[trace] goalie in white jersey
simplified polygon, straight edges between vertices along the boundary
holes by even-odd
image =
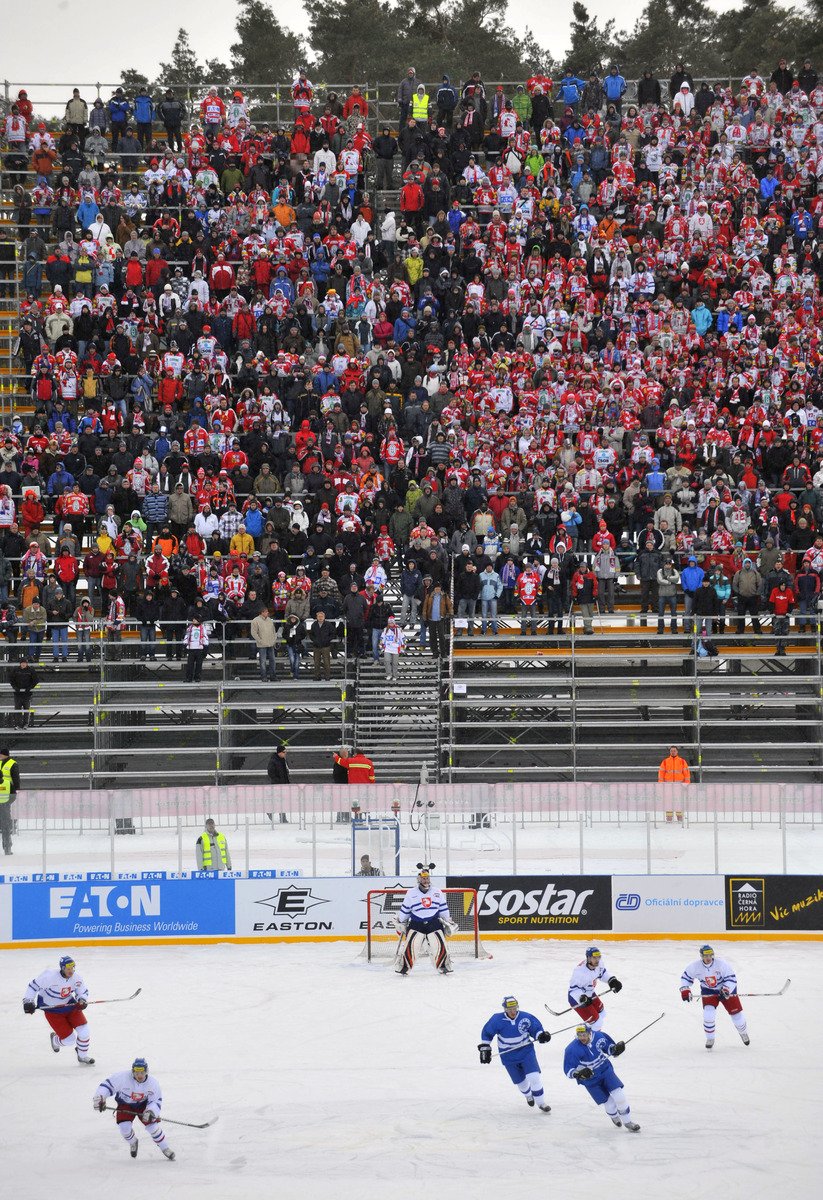
[[[417,886],[408,890],[405,896],[396,922],[401,938],[395,959],[395,972],[406,975],[414,965],[418,948],[423,941],[427,945],[435,969],[444,974],[451,973],[453,969],[445,938],[451,936],[456,927],[450,918],[447,900],[441,889],[432,888],[429,870],[423,868],[417,876]]]
[[[693,1000],[692,985],[696,981],[700,984],[706,1049],[712,1049],[715,1039],[716,1008],[720,1003],[726,1009],[744,1044],[748,1046],[750,1041],[740,999],[737,993],[737,981],[735,971],[727,961],[715,957],[712,947],[707,944],[700,947],[700,958],[686,967],[681,977],[681,997],[685,1003]]]
[[[105,1102],[113,1096],[116,1107],[113,1111],[118,1128],[129,1149],[132,1159],[137,1156],[139,1144],[133,1127],[135,1117],[143,1124],[155,1143],[167,1159],[174,1160],[176,1155],[168,1146],[160,1122],[162,1096],[159,1082],[149,1074],[147,1061],[143,1058],[136,1058],[129,1070],[114,1073],[100,1084],[93,1098],[93,1107],[100,1112],[112,1111]]]

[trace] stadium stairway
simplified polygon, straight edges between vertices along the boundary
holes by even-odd
[[[443,664],[427,651],[411,648],[400,660],[397,680],[389,682],[385,678],[383,664],[364,658],[357,661],[354,744],[374,761],[377,778],[399,781],[418,781],[424,765],[431,779],[438,779],[442,726],[441,713]]]

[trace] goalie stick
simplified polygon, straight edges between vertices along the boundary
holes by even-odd
[[[196,1129],[206,1129],[216,1124],[219,1119],[219,1115],[207,1122],[199,1124],[184,1122],[166,1118],[161,1114],[159,1118],[163,1123]],[[118,1110],[107,1105],[103,1111],[115,1112]]]
[[[551,1008],[547,1003],[543,1005],[550,1014],[557,1017],[565,1015],[571,1011],[575,1011],[578,1006],[577,1005],[573,1005],[563,1010],[557,1011]],[[601,998],[614,990],[612,988],[608,988],[600,994],[595,993],[596,998]]]

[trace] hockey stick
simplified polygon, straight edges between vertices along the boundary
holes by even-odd
[[[492,1057],[501,1057],[505,1054],[509,1053],[516,1049],[523,1049],[526,1047],[520,1046],[514,1047],[498,1052],[493,1052]],[[560,1033],[565,1032],[576,1027],[576,1024],[559,1029],[555,1031],[550,1031],[550,1036],[553,1037]],[[529,1044],[534,1044],[535,1039]]]
[[[558,1017],[566,1014],[577,1009],[578,1005],[573,1005],[561,1011],[554,1011],[548,1004],[544,1004],[544,1007],[554,1016]],[[601,998],[614,990],[608,987],[605,991],[599,994],[595,994],[595,998]]]
[[[219,1119],[218,1115],[210,1121],[200,1124],[189,1123],[166,1118],[161,1115],[158,1120],[168,1124],[196,1129],[204,1129],[213,1126]],[[101,1111],[112,1112],[116,1112],[118,1109],[107,1106]],[[135,1114],[138,1116],[141,1114]]]
[[[118,1002],[124,1002],[132,1000],[138,996],[142,992],[142,988],[139,988],[128,997],[105,999],[89,1001],[87,1007],[93,1004],[111,1003]]]
[[[737,995],[744,997],[773,997],[783,995],[788,989],[791,983],[791,979],[787,979],[783,986],[778,991],[766,993],[737,993]]]
[[[142,988],[138,988],[132,995],[125,997],[88,1001],[84,1007],[88,1007],[94,1004],[98,1004],[130,1001],[136,997],[142,992]],[[78,1008],[81,1006],[75,1002],[73,1005],[66,1007]]]
[[[638,1036],[650,1028],[665,1016],[665,1011],[656,1018],[636,1033],[628,1038],[623,1040],[625,1045],[627,1045]]]

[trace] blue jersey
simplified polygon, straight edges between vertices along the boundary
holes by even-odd
[[[503,1059],[517,1059],[517,1049],[530,1047],[534,1038],[544,1029],[540,1020],[532,1014],[519,1010],[513,1020],[502,1011],[496,1013],[486,1022],[481,1033],[481,1041],[490,1044],[495,1036],[498,1040],[499,1051],[508,1051]]]
[[[577,1038],[568,1045],[565,1051],[563,1069],[567,1077],[574,1078],[574,1073],[579,1067],[588,1066],[594,1074],[590,1080],[578,1081],[584,1084],[596,1083],[612,1070],[611,1059],[608,1052],[615,1044],[614,1039],[604,1032],[600,1031],[593,1034],[588,1044],[581,1043]]]

